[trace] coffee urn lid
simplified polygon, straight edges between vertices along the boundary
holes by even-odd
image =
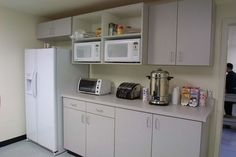
[[[169,77],[169,72],[168,71],[164,71],[161,69],[157,69],[159,70],[155,70],[151,72],[151,77],[157,78],[156,77],[162,78],[165,77]]]

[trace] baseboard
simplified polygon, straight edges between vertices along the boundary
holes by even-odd
[[[68,153],[76,157],[83,157],[79,155],[68,150],[67,151]]]
[[[5,141],[0,142],[0,147],[2,147],[16,142],[26,139],[26,135],[21,135],[23,136],[19,136]]]

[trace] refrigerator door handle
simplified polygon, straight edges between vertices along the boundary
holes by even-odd
[[[37,95],[37,72],[34,72],[33,75],[33,81],[32,79],[33,86],[32,90],[33,92],[33,96],[36,97]]]

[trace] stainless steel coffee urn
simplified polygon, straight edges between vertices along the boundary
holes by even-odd
[[[161,70],[163,69],[157,69],[159,70],[152,71],[150,76],[146,76],[150,79],[150,89],[151,101],[150,99],[149,104],[156,105],[168,105],[169,101],[169,80],[170,80],[174,77],[170,77],[168,72],[166,71]]]

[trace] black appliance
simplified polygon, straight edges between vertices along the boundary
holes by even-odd
[[[118,98],[129,99],[135,99],[140,98],[141,86],[140,84],[134,83],[124,82],[122,83],[121,83],[117,89],[116,95]]]

